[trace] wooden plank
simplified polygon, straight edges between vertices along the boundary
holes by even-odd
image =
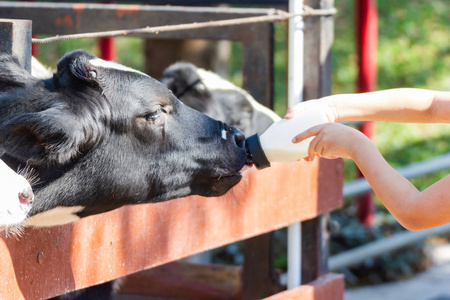
[[[243,253],[244,257],[242,282],[243,280],[243,300],[254,300],[261,299],[274,294],[282,290],[281,286],[279,283],[279,274],[276,273],[274,266],[273,239],[274,234],[271,232],[248,239],[244,241]]]
[[[332,48],[334,37],[334,16],[323,16],[319,18],[321,25],[320,40],[321,44],[320,53],[320,62],[321,70],[320,68],[321,86],[320,93],[322,97],[325,96],[330,95],[332,91]],[[322,0],[320,8],[325,9],[334,8],[334,0]]]
[[[116,284],[116,293],[120,295],[136,295],[150,297],[165,297],[181,299],[214,300],[238,300],[242,299],[242,268],[238,266],[214,265],[202,265],[178,261],[148,270],[129,275],[119,280]]]
[[[0,53],[4,53],[13,54],[17,57],[21,66],[29,72],[31,71],[31,34],[32,24],[30,20],[20,20],[4,19],[0,19]]]
[[[328,170],[324,173],[319,170],[319,163],[296,162],[291,164],[275,164],[270,168],[258,171],[254,168],[243,173],[246,178],[225,197],[209,198],[194,196],[162,203],[129,206],[100,215],[85,218],[76,223],[58,227],[38,229],[26,229],[20,238],[4,237],[0,238],[0,299],[42,299],[107,281],[182,258],[200,252],[281,228],[297,221],[309,219],[328,211],[338,208],[342,201],[342,169]],[[317,191],[318,179],[327,183],[322,189],[329,189],[326,193]],[[322,199],[324,195],[331,195],[329,199]]]
[[[247,27],[245,32],[242,30],[242,37],[241,41],[242,45],[242,64],[243,88],[248,91],[257,101],[269,108],[273,108],[273,84],[274,80],[273,69],[274,28],[272,23],[257,23]]]
[[[253,97],[262,104],[273,109],[273,24],[268,24],[253,24],[248,33],[246,38],[242,40],[242,53],[243,87],[251,93]],[[243,299],[247,300],[260,299],[273,294],[281,290],[278,276],[275,272],[274,266],[273,239],[273,231],[244,241],[243,253],[244,257],[243,270]],[[256,36],[254,32],[260,33]]]
[[[329,273],[322,276],[316,280],[307,284],[302,285],[296,288],[285,291],[264,299],[266,300],[334,300],[341,300],[343,299],[345,284],[344,279],[344,275]]]
[[[321,276],[323,274],[327,272],[328,254],[329,249],[328,246],[328,236],[326,227],[327,219],[327,215],[320,215],[318,217],[302,222],[302,260],[301,277],[302,283],[310,282]]]
[[[121,0],[120,3],[129,3],[133,4],[137,3],[157,5],[184,5],[188,6],[203,5],[221,5],[225,4],[252,5],[269,5],[273,6],[288,5],[288,0]],[[73,0],[70,2],[94,2],[98,2],[98,0]],[[53,2],[65,2],[68,0],[53,0]]]
[[[207,22],[213,20],[229,19],[263,15],[267,15],[274,11],[267,9],[258,8],[192,7],[158,6],[142,5],[134,5],[70,3],[16,2],[10,2],[0,1],[0,17],[15,19],[28,19],[33,21],[33,34],[67,34],[137,28],[198,22]],[[240,40],[241,33],[246,31],[247,25],[237,25],[226,28],[208,28],[201,30],[159,33],[158,37],[163,38],[167,37],[184,39],[189,38],[206,38],[217,39]],[[195,31],[196,35],[190,35]]]
[[[323,16],[316,18],[307,18],[304,20],[305,24],[305,31],[304,70],[305,74],[304,79],[305,83],[304,92],[304,99],[307,100],[323,97],[331,94],[331,90],[332,80],[331,75],[332,73],[331,54],[333,39],[333,32],[334,20],[333,16]],[[322,8],[323,9],[332,8],[334,4],[334,0],[305,0],[305,4],[316,9]]]

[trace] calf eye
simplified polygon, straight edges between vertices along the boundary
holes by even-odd
[[[148,121],[155,121],[161,114],[165,112],[163,108],[161,107],[159,107],[156,111],[149,113],[145,115],[144,116],[145,120]]]

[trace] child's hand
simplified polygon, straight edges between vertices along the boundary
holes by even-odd
[[[296,143],[300,142],[305,139],[314,136],[316,137],[310,142],[308,150],[308,157],[304,159],[309,162],[314,160],[315,155],[329,159],[334,159],[339,157],[353,159],[358,150],[359,146],[366,141],[370,141],[366,136],[357,130],[347,126],[337,123],[329,123],[315,126],[308,129],[294,137],[293,142]]]
[[[319,111],[324,113],[329,122],[335,122],[336,118],[334,113],[332,109],[328,106],[328,101],[324,99],[320,99],[322,100],[309,100],[295,105],[289,108],[288,109],[285,116],[285,119],[290,119],[306,111],[310,110],[314,110]]]

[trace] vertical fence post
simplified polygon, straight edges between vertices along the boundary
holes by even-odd
[[[323,16],[319,18],[309,18],[305,19],[304,39],[304,89],[303,93],[305,100],[320,98],[331,94],[331,51],[333,40],[333,34],[334,18],[331,16]],[[314,280],[328,271],[328,233],[326,227],[327,219],[327,215],[321,215],[310,220],[302,222],[302,259],[301,282],[304,284]],[[304,4],[316,9],[320,8],[325,9],[334,7],[334,0],[305,0]],[[325,168],[324,161],[320,161],[320,168]],[[319,182],[319,188],[324,185]]]
[[[31,72],[31,45],[32,23],[30,20],[22,20],[4,19],[0,19],[0,53],[6,53],[15,55],[19,59],[19,63],[28,71]]]
[[[241,40],[242,46],[242,60],[243,88],[251,93],[260,103],[273,109],[273,24],[267,23],[252,24],[253,30],[251,31],[260,33],[252,37],[248,36]],[[281,288],[279,284],[279,277],[275,270],[273,245],[274,239],[274,232],[270,232],[246,240],[244,241],[243,252],[244,257],[243,268],[243,300],[250,300],[262,299],[279,292]]]
[[[356,25],[357,35],[358,67],[357,92],[362,93],[376,90],[377,74],[376,55],[377,51],[378,29],[378,21],[376,0],[358,0],[356,3]],[[357,201],[358,209],[357,215],[360,222],[367,226],[371,225],[375,215],[373,204],[373,194],[370,192],[358,197]],[[362,125],[358,128],[366,135],[373,140],[375,136],[375,124],[372,122],[367,122]],[[360,171],[357,177],[363,177]]]

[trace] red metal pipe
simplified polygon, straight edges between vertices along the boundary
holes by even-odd
[[[377,66],[376,61],[378,38],[378,18],[376,0],[355,0],[356,8],[357,49],[358,53],[358,67],[359,69],[357,81],[357,93],[369,92],[376,89],[377,79]],[[358,218],[361,223],[367,226],[371,225],[374,217],[373,200],[372,192],[358,197]],[[359,128],[365,135],[372,139],[375,137],[375,123],[369,122],[363,125]],[[362,177],[361,172],[358,176]]]
[[[39,45],[37,44],[33,44],[32,42],[32,51],[31,53],[33,57],[38,58],[39,52]],[[32,34],[32,38],[37,38],[37,35]],[[29,2],[34,2],[37,0],[29,0]]]
[[[100,51],[100,57],[105,60],[114,60],[116,59],[116,55],[114,45],[114,39],[112,38],[99,38],[98,40]]]
[[[97,40],[100,50],[100,57],[105,60],[116,60],[116,54],[114,44],[114,38],[110,38],[108,37],[106,38],[100,38]],[[101,0],[100,3],[113,3],[116,1]]]
[[[356,0],[356,4],[357,12],[356,17],[357,27],[356,25],[357,33],[358,47],[359,69],[357,84],[357,88],[358,92],[367,92],[375,90],[377,82],[377,68],[376,61],[378,38],[378,18],[376,0]]]
[[[39,53],[39,45],[37,44],[32,44],[32,56],[37,58],[37,57]],[[37,37],[36,35],[32,35],[32,38],[36,38]]]

